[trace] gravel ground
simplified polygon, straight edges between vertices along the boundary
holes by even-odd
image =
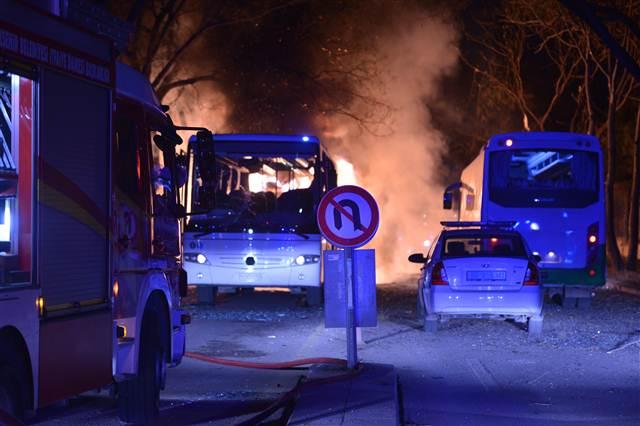
[[[482,336],[483,344],[494,346],[525,343],[551,348],[571,347],[597,351],[608,351],[636,339],[640,339],[640,299],[617,292],[613,287],[597,290],[590,309],[566,309],[551,301],[545,302],[543,335],[535,339],[529,338],[522,324],[506,321],[455,318],[441,324],[437,334],[462,337],[470,335]],[[205,320],[277,324],[281,323],[290,324],[292,320],[305,324],[324,320],[322,308],[305,308],[302,297],[266,292],[253,299],[251,305],[242,301],[247,295],[220,295],[217,307],[188,305],[187,309],[195,319]],[[416,315],[416,287],[411,279],[402,282],[381,284],[378,288],[378,316],[381,323],[387,322],[417,330],[421,327]],[[380,336],[376,329],[365,329],[365,343]],[[282,298],[292,299],[282,304]],[[378,327],[379,331],[387,331],[385,327]]]
[[[464,337],[468,335],[481,336],[485,345],[501,346],[510,343],[515,344],[524,343],[553,348],[567,347],[580,348],[595,351],[608,351],[631,340],[640,338],[640,298],[631,297],[608,288],[596,291],[590,309],[566,309],[551,301],[546,301],[543,311],[544,317],[543,334],[540,338],[530,339],[524,331],[524,325],[511,322],[455,318],[441,324],[438,333],[454,336]],[[380,287],[379,295],[380,317],[395,322],[418,326],[415,310],[416,289],[405,282],[384,285]]]

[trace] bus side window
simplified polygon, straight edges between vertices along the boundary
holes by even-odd
[[[474,209],[475,195],[473,194],[468,194],[467,193],[465,202],[466,206],[466,210],[472,210]]]
[[[31,279],[32,249],[32,207],[33,185],[32,171],[33,155],[33,97],[34,85],[32,80],[0,70],[0,286],[29,283]]]

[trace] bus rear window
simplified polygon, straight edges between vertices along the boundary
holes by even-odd
[[[598,156],[595,152],[562,150],[552,151],[545,149],[538,150],[505,150],[491,153],[489,161],[489,197],[491,201],[506,207],[553,207],[576,208],[585,207],[598,201],[599,196],[598,177]]]

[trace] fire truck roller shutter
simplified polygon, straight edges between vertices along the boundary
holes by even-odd
[[[108,239],[109,173],[111,89],[48,70],[43,70],[39,93],[40,107],[39,154],[37,161],[37,280],[40,285],[45,307],[45,316],[40,329],[40,355],[39,402],[43,405],[112,383],[112,315],[108,307],[109,270]]]
[[[38,165],[38,276],[46,306],[50,309],[72,306],[76,307],[106,302],[108,295],[108,208],[109,194],[110,98],[110,89],[51,71],[45,71],[40,92],[41,106],[41,126]]]

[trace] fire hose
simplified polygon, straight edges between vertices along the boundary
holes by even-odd
[[[306,365],[317,364],[331,364],[346,365],[347,361],[343,359],[326,357],[305,358],[291,361],[270,363],[262,363],[242,361],[218,358],[198,353],[190,352],[186,352],[184,356],[190,358],[210,363],[236,367],[262,369],[288,369]]]
[[[239,426],[249,426],[258,424],[267,419],[274,413],[281,408],[285,407],[285,413],[288,411],[286,407],[298,397],[303,388],[311,387],[316,385],[334,383],[349,379],[358,375],[362,372],[362,365],[359,365],[355,370],[327,377],[307,380],[301,378],[294,387],[279,398],[262,411],[248,419],[240,423]],[[326,357],[306,358],[284,362],[262,363],[233,360],[213,357],[198,353],[186,352],[185,357],[209,363],[221,365],[245,368],[266,369],[283,370],[313,364],[333,364],[346,366],[347,361],[343,359]]]
[[[185,357],[213,364],[245,368],[281,370],[314,364],[327,364],[346,365],[347,361],[339,358],[323,357],[306,358],[284,362],[264,363],[242,361],[226,359],[208,356],[200,353],[186,352]],[[300,379],[294,388],[287,392],[262,411],[249,419],[242,422],[239,426],[248,426],[257,424],[265,420],[278,410],[296,399],[303,388],[321,384],[338,382],[353,377],[361,373],[362,369],[360,365],[356,370],[341,374],[319,379],[306,380]],[[0,410],[0,425],[13,426],[23,426],[22,422],[4,411]]]

